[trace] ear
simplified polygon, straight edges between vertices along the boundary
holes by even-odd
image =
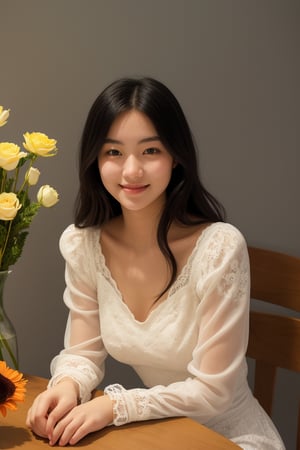
[[[178,162],[175,160],[174,159],[172,167],[173,169],[177,166]]]

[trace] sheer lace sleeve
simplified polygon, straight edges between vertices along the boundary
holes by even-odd
[[[93,261],[93,242],[90,235],[95,231],[84,229],[78,229],[71,225],[62,234],[60,242],[60,250],[66,262],[65,274],[66,286],[64,294],[64,301],[69,310],[69,315],[65,335],[65,349],[51,361],[51,370],[52,378],[49,385],[53,385],[66,376],[73,378],[79,384],[81,401],[86,401],[90,398],[91,392],[100,382],[104,375],[104,362],[106,354],[101,338],[98,302],[97,303],[96,273]]]
[[[238,381],[244,368],[248,336],[249,302],[249,264],[246,243],[238,230],[227,224],[223,224],[209,234],[194,260],[189,282],[194,284],[190,288],[196,291],[198,299],[197,315],[190,319],[196,321],[198,329],[198,340],[187,368],[190,375],[187,379],[164,386],[159,385],[148,389],[137,389],[127,390],[119,385],[108,386],[104,391],[113,399],[114,409],[114,424],[119,425],[134,421],[176,416],[197,416],[202,422],[206,422],[227,409],[231,404]]]

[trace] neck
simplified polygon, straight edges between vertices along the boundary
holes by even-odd
[[[156,210],[151,209],[153,208],[148,208],[147,211],[123,211],[122,218],[122,226],[123,238],[130,243],[131,248],[134,248],[142,250],[157,245],[157,231],[160,218],[160,213]]]

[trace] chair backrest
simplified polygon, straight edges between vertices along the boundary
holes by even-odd
[[[255,360],[254,394],[269,415],[272,416],[272,404],[277,368],[283,368],[300,373],[300,318],[298,314],[300,310],[300,258],[260,248],[248,247],[250,260],[251,280],[251,298],[288,308],[287,314],[261,312],[250,310],[250,331],[247,355]],[[297,442],[297,450],[300,450],[300,392],[297,393],[299,404]]]

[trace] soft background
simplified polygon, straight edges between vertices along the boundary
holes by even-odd
[[[18,332],[21,370],[49,377],[49,362],[62,346],[66,315],[62,299],[64,284],[64,265],[58,250],[58,240],[62,231],[72,220],[72,208],[77,189],[76,159],[81,130],[92,101],[109,82],[122,76],[153,76],[166,83],[174,92],[183,106],[199,146],[201,173],[207,186],[227,207],[228,219],[243,232],[249,244],[262,246],[300,256],[299,161],[299,86],[300,72],[299,55],[300,1],[253,0],[87,0],[0,0],[0,104],[12,110],[8,125],[0,129],[0,139],[21,143],[24,131],[42,131],[58,140],[59,152],[57,157],[39,161],[42,184],[51,184],[59,191],[61,200],[55,208],[41,211],[34,221],[22,257],[14,267],[5,291],[6,308]],[[275,419],[289,450],[294,448],[296,403],[300,390],[299,377],[283,371],[278,379],[284,392],[276,401]],[[105,382],[118,381],[133,387],[137,382],[131,371],[110,362]]]

